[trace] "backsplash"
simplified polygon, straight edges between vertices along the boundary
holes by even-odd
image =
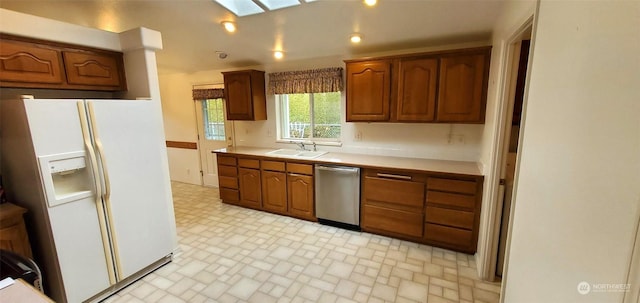
[[[484,125],[460,124],[412,123],[354,123],[345,121],[343,111],[342,124],[342,147],[318,145],[318,149],[333,152],[341,152],[432,159],[467,161],[479,162],[480,157],[481,141]],[[282,148],[298,148],[294,145],[286,143],[277,143],[276,126],[275,101],[273,96],[267,96],[267,121],[234,121],[235,140],[236,146],[248,146]]]

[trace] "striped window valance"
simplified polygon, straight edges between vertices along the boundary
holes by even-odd
[[[211,88],[207,89],[193,89],[192,92],[193,96],[193,100],[202,100],[213,99],[224,98],[224,89],[220,88]]]
[[[284,94],[307,93],[337,92],[343,90],[343,79],[342,74],[343,68],[329,68],[309,70],[272,73],[268,74],[269,78],[268,94]]]

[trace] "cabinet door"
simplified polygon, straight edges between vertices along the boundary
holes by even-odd
[[[435,117],[436,95],[437,73],[438,62],[437,59],[430,58],[428,59],[423,59],[401,60],[399,68],[397,108],[397,115],[396,119],[399,121],[407,121],[424,122],[433,121]]]
[[[484,122],[484,117],[488,68],[488,55],[482,54],[473,54],[471,55],[461,55],[444,57],[441,59],[439,81],[439,88],[436,120],[439,122],[451,122],[480,123]]]
[[[122,62],[122,58],[115,55],[98,54],[94,53],[74,52],[64,51],[63,55],[68,84],[76,85],[104,86],[117,88],[121,86],[124,78],[121,72],[123,71]]]
[[[251,77],[250,73],[236,73],[232,74],[224,74],[224,92],[226,97],[227,119],[230,120],[253,120],[254,117],[253,112],[251,82]]]
[[[287,179],[289,215],[311,220],[316,220],[314,208],[314,191],[313,177],[311,176],[295,174],[288,174]]]
[[[62,61],[59,51],[36,44],[23,42],[18,42],[4,39],[0,41],[0,81],[31,83],[58,84],[63,84],[63,78]],[[7,83],[3,83],[3,86],[12,86]]]
[[[262,173],[262,183],[263,205],[263,209],[285,214],[287,211],[286,173],[282,172],[264,171]]]
[[[241,205],[253,208],[261,208],[261,186],[260,171],[255,169],[238,168],[238,172],[240,191],[240,203]]]
[[[346,115],[346,120],[350,122],[355,121],[388,121],[390,117],[391,66],[391,60],[377,60],[372,61],[347,63],[346,70],[347,81],[346,94],[346,106],[347,110]]]

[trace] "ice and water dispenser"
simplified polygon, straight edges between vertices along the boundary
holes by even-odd
[[[83,151],[43,156],[39,157],[40,168],[48,203],[50,207],[92,196],[93,184],[93,175],[90,168],[87,165],[86,153]]]

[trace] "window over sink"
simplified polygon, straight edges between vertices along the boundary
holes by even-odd
[[[341,92],[326,92],[320,93],[280,94],[276,95],[278,115],[277,116],[279,131],[278,139],[283,140],[307,140],[330,141],[339,141],[341,134]]]

